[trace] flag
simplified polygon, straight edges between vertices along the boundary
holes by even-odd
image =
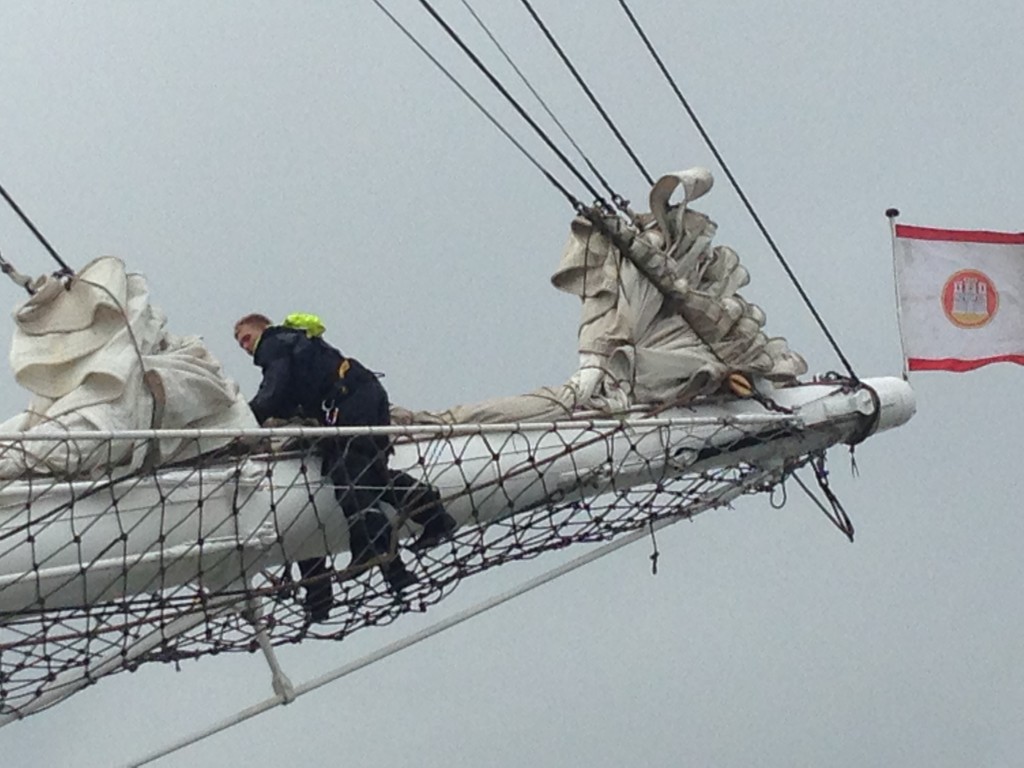
[[[937,229],[897,224],[894,251],[900,331],[908,370],[942,370],[963,372],[996,362],[1009,362],[1024,365],[1024,233]]]

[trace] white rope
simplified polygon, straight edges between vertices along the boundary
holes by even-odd
[[[327,673],[296,686],[290,701],[388,657],[402,650],[443,632],[498,606],[641,539],[650,536],[652,532],[690,517],[665,518],[615,540],[525,582],[509,591],[479,603],[421,630]],[[189,736],[127,764],[126,768],[136,768],[150,763],[234,726],[271,709],[290,702],[281,696],[275,696],[264,700]],[[723,504],[742,493],[742,488],[730,489],[718,498],[717,503]]]

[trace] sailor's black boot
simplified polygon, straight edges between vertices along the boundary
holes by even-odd
[[[326,580],[323,584],[318,584],[306,588],[306,594],[303,605],[311,622],[316,623],[328,621],[333,603],[332,591],[330,582]]]
[[[370,510],[365,513],[367,522],[367,527],[372,540],[374,549],[378,556],[383,577],[390,591],[396,595],[416,583],[418,579],[414,574],[407,570],[397,552],[392,552],[392,527],[386,515],[376,510]]]
[[[352,559],[348,568],[357,568],[379,563],[386,583],[392,592],[398,593],[418,581],[417,577],[406,569],[400,558],[391,551],[392,527],[386,515],[378,510],[370,509],[361,512],[350,519],[350,543],[352,551]]]
[[[397,554],[393,559],[381,566],[383,576],[391,592],[397,595],[407,588],[412,586],[418,582],[418,577],[407,569]]]
[[[414,522],[421,524],[423,529],[419,536],[409,547],[411,551],[420,552],[434,547],[451,537],[457,528],[457,524],[454,518],[446,512],[439,502],[426,516],[425,520],[414,518]]]
[[[445,510],[438,490],[428,483],[417,480],[405,472],[389,470],[390,485],[388,490],[390,502],[402,511],[403,515],[422,529],[418,537],[408,548],[412,551],[422,551],[436,546],[452,536],[458,524]]]

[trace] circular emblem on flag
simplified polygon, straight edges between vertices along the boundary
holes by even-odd
[[[955,325],[962,328],[978,328],[987,324],[997,312],[999,301],[999,295],[994,283],[986,274],[974,269],[959,270],[948,278],[943,288],[941,299],[943,309],[948,319]]]

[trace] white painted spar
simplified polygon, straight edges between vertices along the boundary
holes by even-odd
[[[260,568],[347,548],[347,529],[330,486],[321,481],[317,460],[298,456],[263,454],[195,467],[161,469],[115,482],[24,479],[0,489],[0,616],[87,606],[189,584],[209,593],[241,588]],[[784,461],[901,425],[915,413],[914,391],[900,378],[864,379],[860,388],[830,382],[801,385],[772,391],[773,400],[791,413],[770,412],[754,400],[719,399],[665,411],[652,419],[636,412],[623,420],[564,421],[551,424],[457,425],[448,427],[376,428],[400,436],[390,464],[436,486],[459,525],[483,524],[554,502],[653,483],[689,473],[742,463],[782,469]],[[335,434],[334,429],[233,430],[232,435],[285,437]],[[73,439],[84,441],[175,437],[174,431],[84,434]],[[181,437],[219,436],[211,431],[181,430]],[[416,526],[405,524],[402,535],[414,535]]]

